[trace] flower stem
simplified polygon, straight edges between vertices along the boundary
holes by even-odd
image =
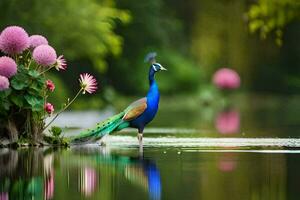
[[[52,117],[54,118],[44,127],[43,131],[47,128],[48,128],[51,123],[53,123],[54,120],[63,112],[71,105],[80,94],[81,93],[83,89],[81,88],[72,100],[63,108],[54,116],[56,117]]]
[[[33,59],[30,59],[28,63],[27,67],[29,70],[32,60]]]
[[[54,65],[50,67],[40,73],[39,75],[41,75],[48,71],[54,67]]]

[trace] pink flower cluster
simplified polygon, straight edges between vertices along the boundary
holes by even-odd
[[[44,73],[53,68],[54,68],[58,71],[67,69],[67,63],[62,54],[58,58],[55,49],[48,44],[48,39],[41,35],[31,35],[30,38],[28,34],[22,27],[16,26],[9,26],[4,29],[0,34],[0,51],[7,55],[0,57],[0,91],[4,90],[9,89],[10,83],[9,79],[13,77],[18,71],[18,64],[21,62],[25,69],[32,70],[39,76],[44,75]],[[88,93],[94,93],[97,89],[97,82],[95,78],[89,74],[85,73],[80,75],[79,81],[80,83],[80,90],[78,93],[82,92],[83,94]],[[48,92],[53,92],[55,89],[55,84],[50,80],[46,80],[44,89]],[[44,111],[50,115],[54,112],[54,107],[51,103],[47,102],[44,106]],[[46,99],[48,95],[46,92],[44,98]],[[78,95],[77,94],[71,102],[72,103]],[[66,109],[70,104],[66,104],[66,107],[62,109]],[[20,68],[19,71],[23,71]],[[47,69],[43,69],[43,67]]]
[[[27,32],[21,27],[17,26],[9,26],[2,31],[0,35],[0,50],[4,53],[10,55],[14,55],[19,54],[29,48],[34,49],[34,60],[39,64],[43,66],[49,66],[54,64],[54,63],[58,62],[58,69],[66,69],[66,64],[65,60],[62,60],[62,57],[57,58],[55,50],[50,46],[48,44],[48,40],[44,36],[40,35],[33,35],[29,37]]]
[[[234,89],[239,88],[240,84],[240,78],[237,72],[231,69],[227,68],[220,68],[222,69],[217,70],[213,76],[213,82],[218,88],[223,89]]]

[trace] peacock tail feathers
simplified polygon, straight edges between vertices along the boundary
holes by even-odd
[[[72,137],[74,138],[70,138],[70,143],[73,144],[79,144],[90,143],[95,142],[99,140],[104,136],[118,130],[120,130],[129,126],[129,123],[123,120],[124,114],[125,116],[125,111],[113,116],[102,122],[98,123],[96,127],[92,129],[88,129],[78,134],[80,135],[76,136]]]

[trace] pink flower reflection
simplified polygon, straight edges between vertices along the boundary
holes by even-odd
[[[216,118],[215,122],[215,126],[219,133],[224,134],[233,134],[238,132],[240,127],[240,117],[239,112],[232,110],[230,111],[224,111],[219,113]]]
[[[0,193],[0,200],[9,200],[9,197],[8,192],[4,192]]]
[[[92,168],[86,167],[81,175],[82,176],[81,183],[81,190],[86,197],[91,196],[94,191],[95,191],[97,184],[97,172]]]
[[[223,153],[219,159],[218,164],[219,171],[220,169],[223,172],[230,172],[235,170],[237,166],[236,158],[234,154],[228,153],[224,153],[224,155]]]
[[[54,192],[54,172],[55,171],[51,170],[50,175],[50,177],[46,179],[46,181],[44,187],[44,195],[46,200],[51,199],[53,198]]]

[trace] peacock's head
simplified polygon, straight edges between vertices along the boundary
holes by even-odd
[[[155,72],[162,71],[166,71],[167,69],[165,68],[160,64],[156,62],[156,58],[157,54],[156,52],[152,52],[148,53],[145,57],[145,60],[143,61],[151,63],[151,69],[155,70],[153,71]]]
[[[161,65],[162,64],[157,63],[153,63],[151,66],[155,72],[162,71],[166,71],[168,70]]]

